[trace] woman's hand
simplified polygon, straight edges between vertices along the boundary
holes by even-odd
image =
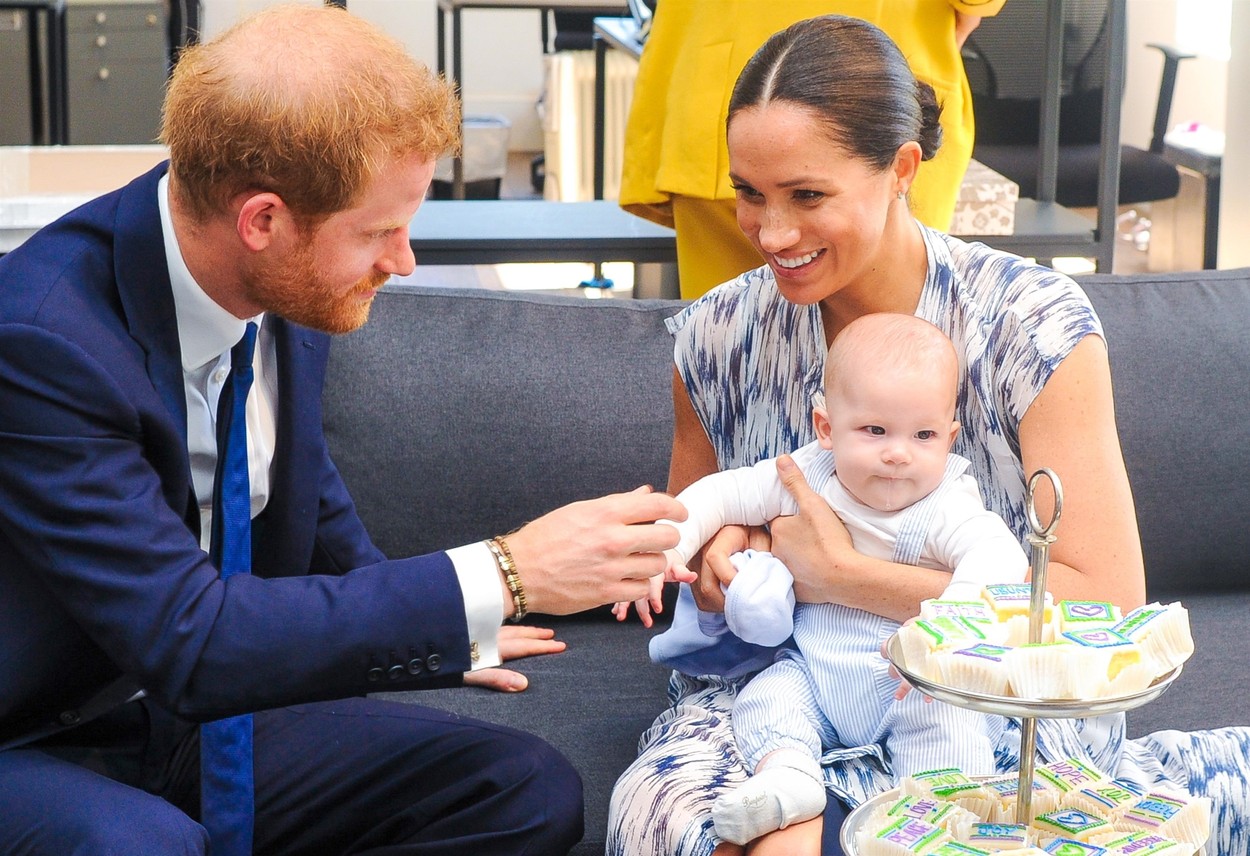
[[[957,47],[962,49],[971,33],[979,26],[982,20],[980,16],[976,16],[961,12],[955,10],[955,38]]]
[[[771,539],[768,531],[761,527],[747,527],[734,525],[722,528],[704,545],[697,581],[691,583],[692,594],[698,607],[705,612],[723,613],[725,600],[724,589],[738,573],[729,558],[732,554],[748,549],[767,551],[771,549]]]
[[[790,570],[794,578],[795,597],[802,603],[839,602],[836,587],[839,577],[844,583],[848,575],[848,560],[858,556],[853,549],[849,533],[841,520],[826,501],[811,489],[802,473],[789,455],[781,455],[777,461],[777,469],[782,482],[799,507],[795,515],[776,519],[771,524],[773,540],[772,551]]]
[[[554,630],[544,628],[509,624],[501,627],[498,636],[499,651],[503,661],[539,655],[558,653],[565,650],[567,644],[554,638]],[[528,678],[519,672],[502,668],[488,668],[464,674],[464,685],[469,686],[478,686],[502,692],[520,692],[528,687]]]

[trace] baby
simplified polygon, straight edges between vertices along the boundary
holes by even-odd
[[[718,836],[742,845],[770,831],[820,815],[826,803],[820,757],[829,749],[887,756],[894,778],[951,765],[974,774],[993,773],[996,718],[942,704],[929,704],[916,692],[897,698],[898,680],[891,676],[879,647],[900,625],[895,621],[837,603],[795,604],[790,572],[771,554],[746,551],[731,558],[738,573],[726,590],[725,615],[700,613],[699,628],[707,637],[728,631],[750,643],[775,647],[793,635],[794,644],[748,683],[735,700],[732,717],[735,737],[753,777],[716,800],[712,815]],[[960,426],[954,419],[959,365],[954,347],[939,329],[916,316],[876,313],[858,318],[836,336],[825,363],[825,401],[812,409],[816,440],[791,455],[813,489],[828,501],[848,529],[855,549],[866,556],[950,572],[943,599],[976,600],[984,584],[1023,581],[1029,563],[1022,547],[1001,518],[985,509],[967,460],[950,453]],[[759,525],[797,510],[772,460],[703,477],[677,495],[690,514],[678,527],[682,541],[669,555],[670,579],[725,524]],[[689,635],[675,626],[652,640],[652,658],[689,674],[708,670]],[[651,597],[635,602],[641,616],[658,600],[662,577],[655,578]],[[614,612],[623,619],[630,604],[623,603]]]

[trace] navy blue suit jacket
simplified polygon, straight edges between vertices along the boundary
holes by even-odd
[[[277,350],[280,395],[271,499],[253,527],[254,573],[222,581],[199,545],[199,521],[186,446],[185,392],[175,317],[156,196],[163,165],[116,192],[98,198],[41,231],[0,261],[0,744],[54,723],[69,726],[81,720],[80,707],[123,677],[142,687],[157,704],[186,719],[203,720],[282,705],[423,685],[445,685],[471,666],[462,594],[446,553],[388,562],[370,541],[325,446],[319,405],[330,337],[270,316]]]

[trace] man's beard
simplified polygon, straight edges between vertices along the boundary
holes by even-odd
[[[363,300],[362,295],[375,291],[389,279],[389,274],[374,271],[359,280],[345,293],[341,293],[321,275],[309,244],[301,243],[290,256],[276,264],[263,263],[253,270],[248,287],[252,301],[270,312],[295,323],[327,333],[336,334],[351,332],[366,323],[373,299]]]

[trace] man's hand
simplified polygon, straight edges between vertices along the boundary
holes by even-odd
[[[788,454],[777,459],[777,469],[782,482],[797,504],[798,510],[794,516],[776,518],[770,525],[773,539],[772,551],[793,574],[796,599],[802,602],[836,602],[826,587],[827,583],[847,582],[836,578],[841,569],[836,557],[854,552],[849,532],[825,499],[811,489],[801,471]]]
[[[554,630],[544,628],[509,624],[501,627],[498,636],[499,651],[503,661],[539,655],[558,653],[565,650],[567,644],[554,638]],[[464,685],[469,686],[478,686],[503,692],[520,692],[528,687],[528,678],[519,672],[502,668],[488,668],[464,674]]]
[[[568,614],[605,604],[637,600],[648,595],[650,578],[665,572],[667,561],[662,551],[676,547],[679,533],[673,526],[654,522],[662,519],[685,520],[686,509],[672,497],[645,486],[632,491],[564,506],[530,523],[507,538],[531,611],[552,614]]]

